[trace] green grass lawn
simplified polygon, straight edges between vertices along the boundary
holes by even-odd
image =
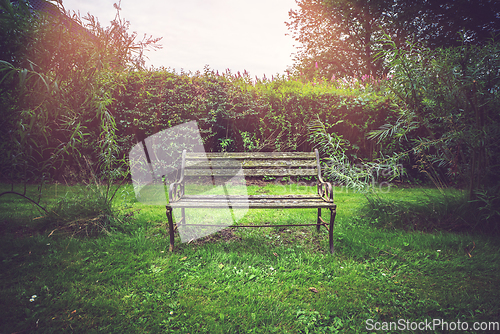
[[[54,224],[31,204],[19,197],[8,195],[0,197],[0,333],[27,332],[53,333],[68,332],[94,333],[350,333],[377,332],[375,327],[397,322],[399,326],[436,319],[454,324],[466,322],[470,329],[461,333],[489,332],[472,329],[473,322],[500,322],[500,243],[495,236],[438,232],[423,232],[383,227],[363,215],[366,198],[361,194],[336,187],[337,218],[334,234],[335,255],[328,253],[328,237],[325,229],[318,234],[315,227],[230,229],[187,244],[181,243],[177,234],[175,251],[170,254],[165,211],[162,206],[146,206],[136,201],[131,186],[124,186],[114,199],[120,218],[106,225],[106,233],[88,234],[88,222]],[[277,224],[315,222],[315,210],[249,210],[240,224],[264,223]],[[392,201],[417,201],[439,191],[431,189],[394,188],[379,195]],[[249,193],[311,193],[314,188],[270,184],[264,187],[250,186]],[[86,189],[51,185],[45,189],[43,203],[51,207],[57,199]],[[447,332],[441,324],[433,332]],[[402,329],[393,327],[391,333],[399,333]],[[458,196],[458,191],[450,191],[449,196]]]

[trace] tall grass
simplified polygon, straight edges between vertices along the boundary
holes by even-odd
[[[408,230],[416,230],[428,232],[438,231],[467,232],[479,231],[489,233],[496,233],[500,232],[498,224],[492,224],[490,217],[485,216],[491,213],[491,209],[485,207],[476,201],[470,201],[466,193],[452,189],[419,189],[421,195],[410,198],[398,197],[396,192],[382,196],[376,192],[372,191],[365,193],[367,201],[365,206],[360,211],[368,221],[378,227],[385,228],[392,228]]]

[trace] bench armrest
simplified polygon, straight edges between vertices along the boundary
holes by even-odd
[[[328,202],[333,202],[333,188],[330,182],[318,182],[318,195],[324,200]]]
[[[185,166],[186,154],[186,150],[183,150],[182,153],[181,167],[180,174],[180,179],[174,183],[170,184],[169,191],[169,202],[175,202],[181,199],[184,195],[184,174]]]
[[[169,201],[171,202],[175,202],[180,200],[184,195],[184,183],[182,182],[175,182],[171,184],[170,183],[169,192]]]
[[[333,202],[333,188],[331,184],[332,183],[326,182],[322,179],[321,172],[321,168],[319,154],[318,148],[314,150],[316,156],[316,160],[318,173],[317,178],[318,176],[318,193],[320,197],[324,200],[328,202]]]

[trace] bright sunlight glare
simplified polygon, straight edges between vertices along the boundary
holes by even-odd
[[[147,52],[147,67],[162,67],[192,72],[201,71],[207,65],[213,70],[224,72],[228,69],[233,73],[246,70],[250,75],[259,77],[285,73],[286,69],[292,66],[294,49],[292,37],[287,35],[287,28],[284,22],[288,20],[288,11],[296,6],[295,0],[256,0],[252,1],[232,0],[188,0],[184,1],[172,0],[161,1],[149,0],[138,1],[122,0],[120,16],[130,22],[130,31],[136,31],[140,40],[145,34],[163,38],[159,43],[164,47],[160,50]],[[80,12],[82,17],[89,13],[97,17],[103,26],[107,26],[117,13],[113,6],[119,0],[62,0],[66,10]]]

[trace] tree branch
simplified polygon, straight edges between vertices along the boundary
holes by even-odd
[[[20,196],[36,205],[37,206],[41,209],[46,213],[48,213],[48,211],[43,207],[37,203],[37,202],[23,194],[19,193],[15,191],[5,191],[7,192],[0,193],[0,197],[4,195],[11,194],[17,195]]]

